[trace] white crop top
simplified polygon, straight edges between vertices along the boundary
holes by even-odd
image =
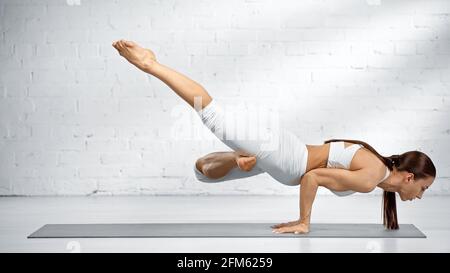
[[[330,142],[330,147],[328,159],[327,164],[327,168],[335,168],[348,169],[350,168],[350,164],[353,158],[356,151],[364,146],[360,144],[352,144],[345,149],[344,142]],[[346,196],[354,193],[354,191],[349,190],[347,191],[331,191],[335,194],[339,196]],[[384,178],[380,182],[387,178],[390,174],[390,170],[386,166],[386,174]]]

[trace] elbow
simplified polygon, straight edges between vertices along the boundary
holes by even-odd
[[[369,193],[373,191],[376,187],[376,184],[375,184],[371,182],[367,182],[367,183],[364,184],[366,185],[363,185],[360,192],[363,193]]]

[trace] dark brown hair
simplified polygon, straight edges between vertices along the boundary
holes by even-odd
[[[342,139],[332,139],[324,142],[324,144],[331,142],[339,142],[343,141],[362,145],[374,154],[392,171],[394,167],[399,171],[406,171],[414,174],[415,179],[420,179],[428,177],[436,177],[436,169],[431,159],[426,154],[419,151],[409,151],[399,155],[392,155],[388,157],[385,157],[381,155],[371,146],[363,141]],[[397,218],[396,201],[395,192],[390,192],[384,191],[383,196],[382,204],[383,214],[383,225],[388,229],[399,229]]]

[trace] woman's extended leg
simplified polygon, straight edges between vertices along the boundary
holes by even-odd
[[[154,54],[150,49],[143,48],[131,41],[120,40],[113,43],[113,46],[118,50],[119,54],[141,70],[158,78],[165,83],[177,94],[184,100],[193,107],[195,98],[199,100],[194,107],[200,107],[202,109],[211,102],[212,98],[202,86],[196,82],[180,73],[162,64],[158,63]]]
[[[199,84],[193,80],[174,70],[157,62],[154,53],[149,49],[144,48],[131,41],[120,40],[113,43],[113,45],[124,58],[141,70],[158,78],[168,85],[170,88],[184,100],[193,107],[201,107],[201,110],[213,100],[205,89]],[[242,171],[250,171],[256,162],[256,157],[249,157],[237,156],[235,158],[235,162]],[[227,168],[224,164],[224,172]],[[196,97],[199,101],[195,102]]]

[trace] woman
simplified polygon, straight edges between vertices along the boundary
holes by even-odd
[[[381,156],[377,151],[365,142],[354,140],[334,139],[325,141],[323,145],[307,145],[301,142],[297,136],[286,130],[270,131],[270,138],[276,140],[272,148],[263,148],[261,141],[229,139],[230,129],[225,124],[224,112],[219,102],[213,99],[201,85],[181,74],[157,62],[154,54],[151,50],[143,48],[131,41],[121,40],[112,44],[124,58],[141,70],[158,78],[168,85],[172,90],[195,109],[206,126],[228,146],[234,151],[230,152],[218,152],[209,154],[196,161],[194,168],[195,174],[200,181],[209,182],[217,182],[252,176],[265,172],[281,183],[294,186],[300,184],[300,216],[298,220],[273,226],[273,232],[280,233],[293,232],[297,234],[309,232],[312,205],[319,186],[325,187],[341,197],[355,192],[368,193],[378,187],[384,190],[383,199],[383,223],[387,229],[398,229],[395,194],[398,193],[402,201],[420,199],[425,191],[433,182],[436,176],[436,169],[430,158],[422,152],[412,151],[388,157]]]

